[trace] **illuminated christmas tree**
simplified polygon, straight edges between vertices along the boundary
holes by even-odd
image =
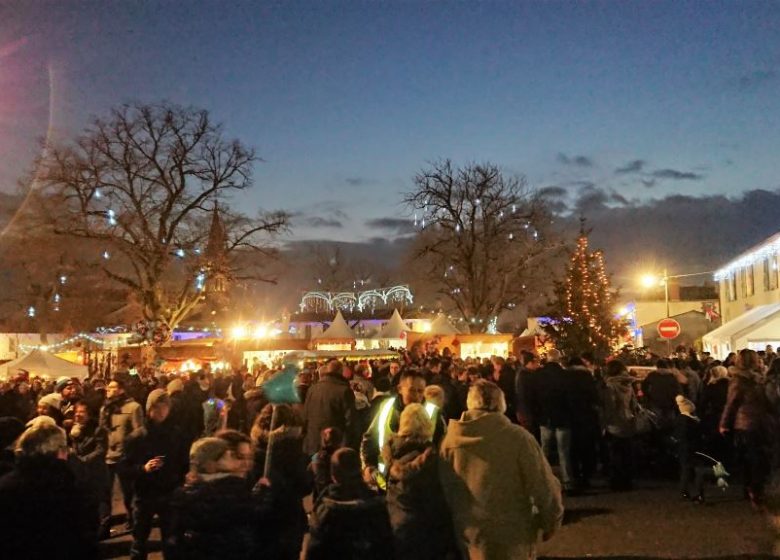
[[[589,249],[588,233],[582,220],[580,234],[567,266],[565,279],[561,282],[556,282],[554,292],[556,297],[547,327],[548,334],[555,340],[557,347],[569,356],[575,356],[589,350],[601,356],[607,355],[626,328],[625,322],[617,317],[612,309],[612,303],[616,294],[611,291],[609,276],[606,271],[603,253],[599,250],[593,251]]]

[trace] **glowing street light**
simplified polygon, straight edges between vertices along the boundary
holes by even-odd
[[[246,326],[240,325],[235,325],[231,330],[231,337],[234,339],[243,339],[247,338],[248,334],[248,330]]]
[[[254,333],[254,338],[258,339],[262,339],[268,337],[269,333],[269,328],[265,325],[259,325],[255,328]]]

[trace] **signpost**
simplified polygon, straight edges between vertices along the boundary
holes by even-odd
[[[667,340],[672,340],[679,336],[681,332],[681,326],[677,320],[670,318],[665,318],[658,323],[657,328],[658,334],[663,338]]]

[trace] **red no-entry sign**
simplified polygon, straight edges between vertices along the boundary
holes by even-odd
[[[658,333],[662,338],[671,340],[675,338],[679,335],[681,331],[681,327],[679,323],[675,320],[671,318],[666,318],[659,322],[657,328]]]

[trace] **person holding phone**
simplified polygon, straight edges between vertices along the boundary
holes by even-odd
[[[144,427],[137,437],[131,438],[127,445],[127,457],[124,467],[135,482],[133,541],[129,556],[134,560],[145,560],[147,556],[147,545],[152,526],[153,517],[157,514],[164,547],[167,540],[170,526],[170,504],[173,493],[182,484],[188,468],[188,451],[185,439],[175,424],[169,420],[170,400],[168,395],[163,389],[155,389],[148,396],[146,406],[147,417]]]

